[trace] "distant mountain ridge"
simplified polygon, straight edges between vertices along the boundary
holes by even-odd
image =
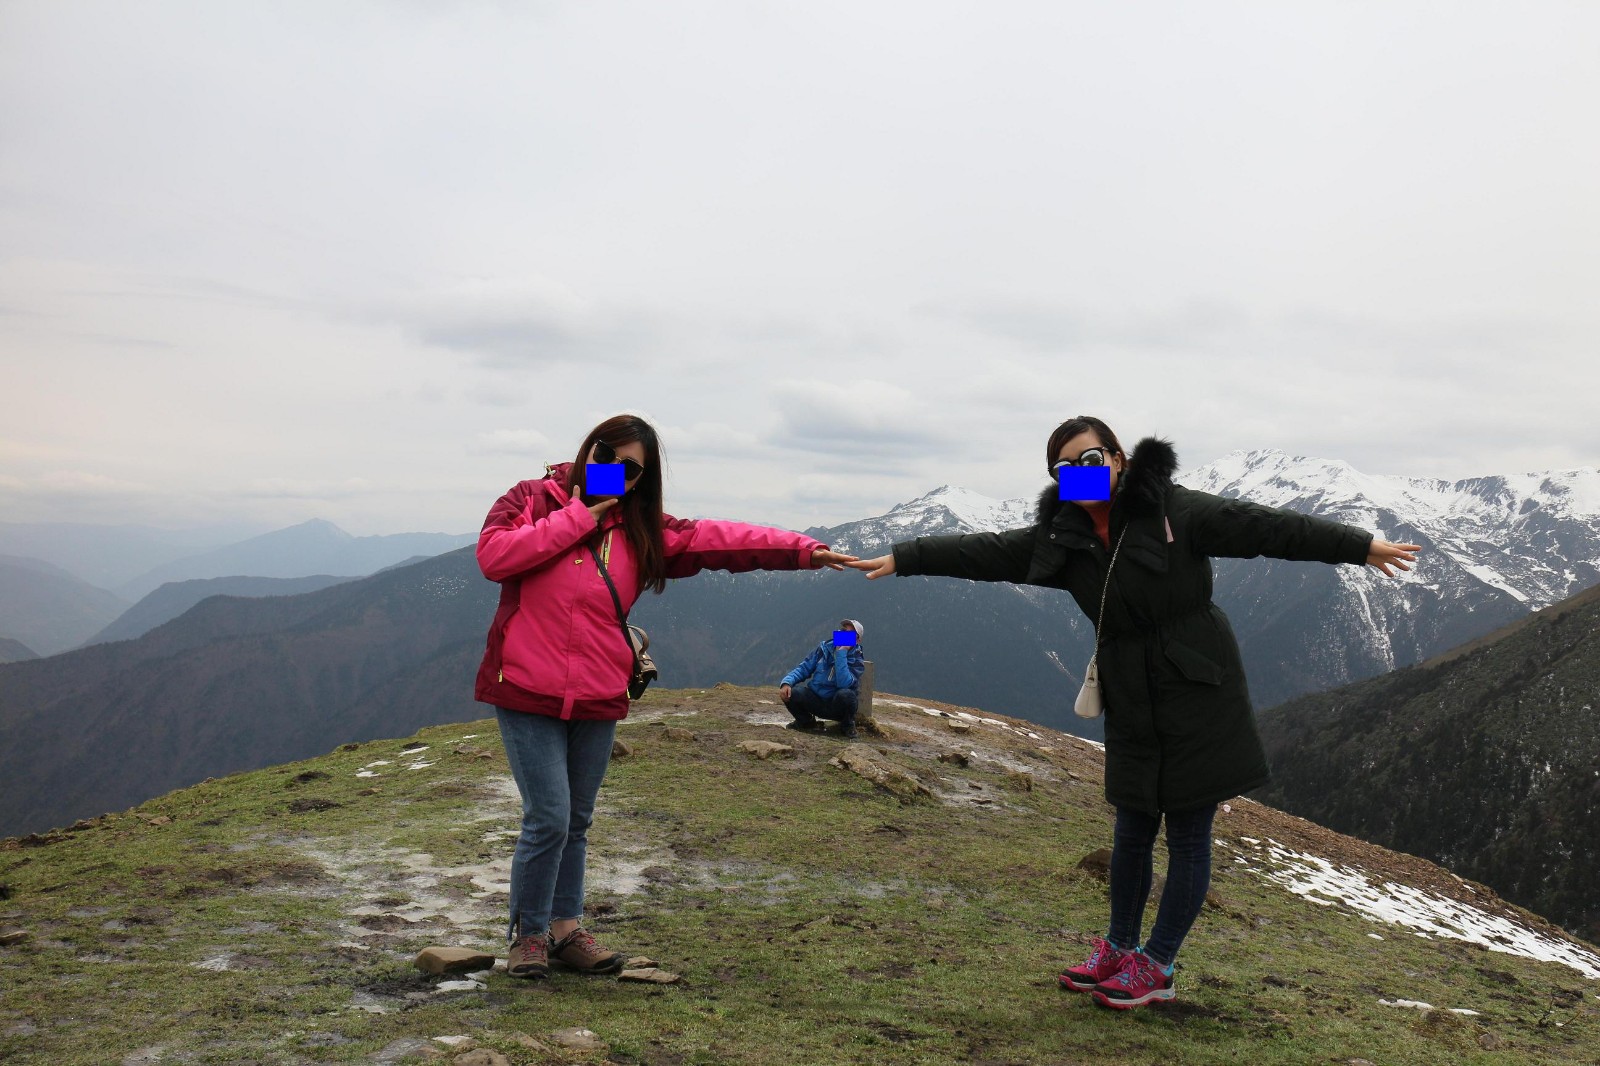
[[[37,559],[0,555],[0,637],[18,641],[37,654],[48,655],[74,647],[112,621],[130,605],[116,594],[93,586],[51,564]]]
[[[87,645],[132,639],[179,616],[204,599],[218,595],[251,598],[294,595],[315,591],[354,579],[327,575],[314,575],[306,577],[280,578],[235,576],[165,583],[132,606],[104,629],[83,643]]]
[[[232,576],[296,578],[319,574],[355,577],[366,575],[413,557],[438,555],[475,542],[477,534],[406,533],[355,537],[327,520],[316,519],[160,565],[119,587],[117,592],[134,601],[169,582]]]
[[[1592,941],[1600,941],[1600,706],[1600,593],[1598,586],[1430,662],[1327,692],[1300,697],[1262,716],[1261,726],[1276,778],[1257,798],[1346,833],[1430,859],[1493,887],[1508,899],[1545,914]]]

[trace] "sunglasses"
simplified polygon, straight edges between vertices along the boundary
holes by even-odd
[[[1071,466],[1099,467],[1108,465],[1108,458],[1106,450],[1101,448],[1090,448],[1081,453],[1077,459],[1064,459],[1051,466],[1050,471],[1051,477],[1059,480],[1059,472],[1061,468]]]
[[[594,445],[594,454],[598,464],[615,464],[620,462],[624,468],[625,479],[629,481],[634,480],[643,475],[645,468],[641,464],[630,458],[619,458],[613,447],[602,440],[597,440]]]

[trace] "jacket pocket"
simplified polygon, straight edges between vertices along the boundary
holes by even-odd
[[[1226,675],[1224,667],[1209,657],[1176,639],[1168,641],[1164,650],[1165,656],[1184,678],[1192,682],[1210,685],[1221,685]]]

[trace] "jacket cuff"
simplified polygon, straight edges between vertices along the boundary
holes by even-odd
[[[892,547],[891,552],[894,562],[896,576],[908,576],[920,574],[920,553],[915,541],[895,543]]]

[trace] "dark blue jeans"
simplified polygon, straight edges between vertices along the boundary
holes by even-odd
[[[1197,810],[1166,814],[1169,867],[1154,927],[1144,953],[1161,965],[1171,965],[1204,903],[1211,875],[1212,825],[1217,808],[1213,805]],[[1126,951],[1139,945],[1145,908],[1152,885],[1153,849],[1162,818],[1118,807],[1110,872],[1111,922],[1108,939]]]
[[[497,717],[508,760],[522,800],[521,830],[511,862],[509,939],[545,933],[552,920],[582,918],[587,839],[598,791],[609,763],[616,725],[615,721],[564,721],[556,717],[497,708]]]
[[[814,692],[806,682],[800,682],[791,686],[791,697],[784,703],[797,722],[810,723],[819,718],[833,720],[852,725],[856,717],[859,703],[859,692],[852,688],[838,689],[832,696],[825,698]]]

